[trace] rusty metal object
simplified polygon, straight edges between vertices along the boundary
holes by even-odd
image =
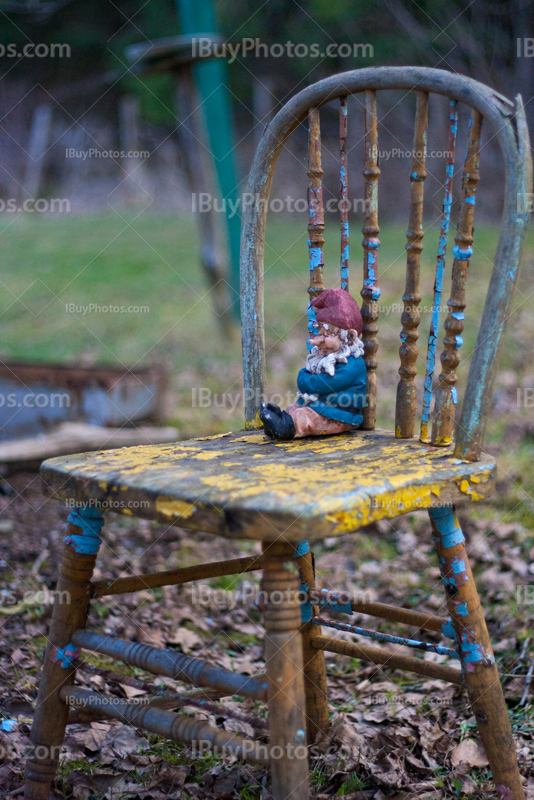
[[[378,178],[380,174],[378,163],[378,146],[376,90],[366,90],[364,105],[365,145],[364,187],[365,209],[362,244],[364,251],[364,282],[361,292],[362,302],[361,311],[363,322],[362,340],[364,345],[364,359],[367,370],[367,406],[362,410],[363,420],[361,427],[364,430],[371,430],[375,428],[376,412],[377,380],[376,372],[377,364],[376,354],[378,349],[378,306],[377,302],[380,296],[380,291],[377,284],[378,258],[378,249],[380,245],[378,219]]]
[[[205,661],[138,643],[133,643],[83,630],[78,630],[72,634],[72,641],[76,646],[98,652],[156,675],[162,675],[198,686],[218,689],[230,695],[237,694],[264,701],[267,696],[267,687],[264,676],[249,677],[234,673]]]
[[[432,390],[435,368],[435,358],[439,325],[448,236],[452,203],[453,199],[452,195],[456,144],[458,121],[458,104],[456,100],[451,100],[449,106],[445,181],[436,270],[427,352],[424,388],[423,407],[421,419],[420,440],[424,442],[430,442],[428,430],[432,396]]]
[[[340,130],[339,134],[340,138],[340,231],[341,245],[340,272],[341,288],[348,291],[349,289],[349,220],[348,213],[349,209],[348,186],[348,165],[347,142],[348,116],[347,97],[340,97],[340,111],[339,116]]]
[[[371,602],[351,597],[344,593],[337,593],[324,589],[310,592],[311,601],[317,603],[321,609],[327,609],[339,613],[361,613],[387,620],[411,625],[421,629],[443,632],[443,626],[447,624],[448,620],[435,616],[378,602]]]
[[[480,601],[467,556],[465,539],[453,506],[431,509],[429,515],[452,625],[460,656],[464,680],[467,687],[472,708],[490,765],[494,782],[498,791],[509,800],[524,800],[524,793],[517,763],[516,750],[506,704]]]
[[[339,654],[346,655],[393,669],[400,669],[443,680],[461,686],[465,685],[460,670],[409,656],[398,655],[383,649],[321,636],[312,638],[312,645],[318,649]]]
[[[228,575],[238,574],[261,569],[263,564],[263,556],[246,557],[219,562],[215,562],[143,575],[130,576],[113,580],[100,580],[90,584],[91,597],[100,597],[137,591],[171,585],[178,585],[189,582]]]
[[[401,317],[402,329],[400,337],[402,343],[399,351],[401,363],[399,370],[400,379],[397,386],[395,421],[396,437],[401,439],[414,437],[415,429],[416,403],[416,387],[414,379],[417,372],[416,362],[418,357],[417,341],[419,337],[418,329],[420,320],[419,305],[421,298],[419,287],[421,253],[423,248],[423,211],[424,181],[427,175],[425,167],[427,139],[428,111],[428,92],[417,91],[415,126],[413,148],[412,171],[410,175],[411,187],[410,214],[406,248],[407,256],[405,291],[402,298],[404,307]]]
[[[482,119],[481,114],[475,110],[470,121],[470,132],[462,182],[462,204],[453,254],[452,283],[451,295],[448,301],[448,314],[445,323],[446,334],[443,341],[444,347],[441,356],[442,371],[439,377],[439,384],[436,392],[431,441],[433,445],[444,446],[451,444],[457,399],[457,376],[456,371],[460,361],[460,348],[463,343],[462,334],[464,326],[464,312],[466,304],[465,287],[470,260],[473,250],[473,223],[477,184],[480,177],[478,173]]]
[[[266,766],[269,765],[268,746],[249,739],[223,731],[193,717],[175,713],[156,707],[110,697],[75,686],[67,685],[60,690],[60,698],[67,708],[93,709],[98,713],[132,726],[155,733],[166,738],[190,744],[203,753],[206,745],[215,752],[232,754],[239,758]]]
[[[421,650],[425,652],[431,652],[457,659],[459,658],[457,651],[450,648],[409,638],[391,635],[368,629],[342,622],[322,617],[314,617],[312,621],[314,624],[319,626],[323,625],[335,629],[374,639],[381,642],[387,642]]]

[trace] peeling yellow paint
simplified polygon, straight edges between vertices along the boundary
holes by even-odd
[[[263,428],[263,423],[260,417],[259,410],[256,415],[252,421],[245,420],[245,429],[249,430],[250,429],[254,429]]]
[[[210,460],[217,457],[222,456],[227,454],[223,451],[206,451],[193,455],[192,458],[202,460]]]
[[[158,497],[155,506],[157,513],[169,518],[190,518],[197,510],[196,505],[181,500],[164,497]]]

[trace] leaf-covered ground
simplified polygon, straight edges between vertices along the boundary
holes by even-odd
[[[203,285],[194,265],[194,243],[183,220],[140,220],[120,233],[115,219],[48,222],[33,236],[15,226],[3,235],[6,280],[19,299],[8,298],[1,318],[4,356],[46,359],[150,361],[156,353],[170,362],[174,376],[170,410],[182,438],[241,427],[239,342],[221,342],[208,304],[192,300]],[[343,796],[360,800],[491,797],[490,778],[465,693],[452,686],[337,656],[327,656],[332,727],[330,738],[318,741],[310,765],[314,797]],[[534,797],[534,681],[525,694],[527,673],[533,663],[534,573],[534,413],[525,400],[534,384],[534,308],[530,299],[534,262],[530,244],[509,325],[488,432],[487,449],[498,458],[498,490],[494,501],[459,511],[493,640],[518,745],[518,756],[529,800]],[[44,501],[37,474],[21,473],[9,477],[0,497],[0,571],[3,583],[1,610],[0,629],[0,718],[17,721],[14,729],[1,731],[0,785],[3,796],[18,796],[41,660],[50,622],[51,605],[67,511],[56,502]],[[54,796],[58,798],[245,798],[263,798],[269,789],[265,772],[225,758],[197,757],[188,749],[112,722],[69,726]],[[95,630],[207,658],[238,672],[253,674],[263,670],[261,617],[253,602],[258,583],[252,574],[106,599],[92,604],[89,626]],[[319,585],[444,616],[443,595],[426,516],[423,512],[375,525],[358,534],[323,542],[316,549]],[[271,232],[266,260],[267,340],[270,394],[291,392],[305,352],[305,229],[279,223]],[[258,546],[109,515],[96,577],[146,572],[256,553]],[[379,423],[391,428],[398,364],[399,298],[402,293],[403,230],[387,226],[383,232],[379,369]],[[496,229],[481,227],[473,263],[461,379],[464,383],[489,276]],[[61,302],[105,303],[124,305],[148,302],[150,315],[66,315]],[[132,695],[131,687],[79,670],[79,683],[124,698]],[[432,281],[432,242],[423,259],[423,308],[428,308]],[[228,709],[265,717],[265,709],[235,698],[220,701]],[[88,655],[88,663],[152,681],[149,675]],[[218,714],[210,715],[211,723],[240,730],[244,724]],[[209,404],[193,403],[192,389],[212,391]],[[379,621],[378,630],[401,633],[400,627]],[[176,259],[177,227],[185,245]],[[428,311],[422,311],[421,331],[428,330]],[[34,604],[16,605],[38,591]],[[30,277],[36,264],[40,271],[38,282]],[[369,625],[369,618],[353,617],[359,624]],[[184,689],[170,680],[159,684]],[[194,286],[189,295],[182,280]]]

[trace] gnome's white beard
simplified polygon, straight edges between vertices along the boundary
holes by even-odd
[[[363,343],[358,337],[351,346],[344,340],[340,349],[325,356],[320,355],[317,346],[313,347],[306,360],[306,369],[313,374],[327,373],[332,377],[335,373],[335,368],[337,363],[346,363],[349,356],[359,357],[363,355],[364,349]],[[342,340],[347,338],[347,331],[340,331]]]

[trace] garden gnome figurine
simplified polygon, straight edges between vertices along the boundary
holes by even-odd
[[[363,358],[364,347],[359,337],[363,326],[360,310],[354,298],[345,290],[335,288],[324,291],[310,302],[316,312],[315,330],[308,340],[313,349],[307,356],[306,367],[300,370],[297,380],[297,401],[283,411],[274,403],[261,403],[260,417],[263,422],[265,435],[274,440],[289,440],[311,436],[336,434],[359,427],[363,419],[360,411],[366,404],[366,367]]]

